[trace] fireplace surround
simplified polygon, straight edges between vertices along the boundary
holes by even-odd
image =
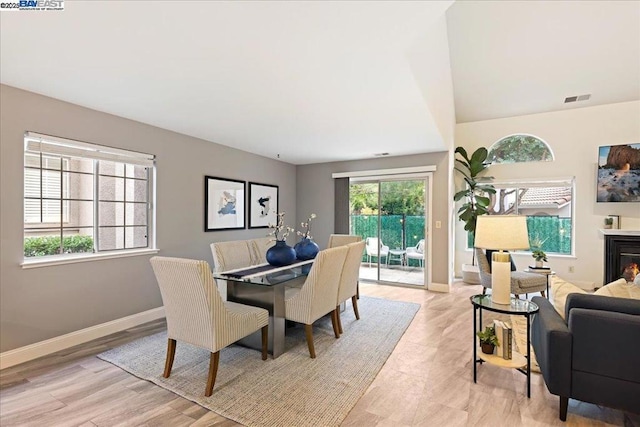
[[[605,265],[604,284],[609,283],[623,277],[626,268],[627,281],[629,278],[629,273],[635,263],[636,268],[640,267],[640,232],[634,232],[623,233],[622,230],[606,230],[605,237]]]

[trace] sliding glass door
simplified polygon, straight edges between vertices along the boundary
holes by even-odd
[[[367,243],[360,274],[361,279],[383,282],[423,286],[427,283],[428,255],[427,197],[428,177],[410,178],[391,178],[350,181],[350,232],[363,237]]]

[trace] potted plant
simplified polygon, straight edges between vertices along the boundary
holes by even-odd
[[[487,176],[483,176],[489,165],[486,161],[488,154],[487,148],[481,147],[474,151],[470,157],[462,146],[455,149],[455,155],[462,157],[455,159],[456,165],[455,170],[461,174],[465,182],[465,189],[458,191],[454,196],[454,201],[459,201],[464,199],[464,203],[458,210],[458,218],[465,223],[464,229],[471,234],[472,242],[474,242],[477,217],[488,213],[488,208],[492,199],[486,195],[496,193],[495,187],[488,182],[494,178]],[[470,283],[480,283],[478,278],[472,276],[478,276],[477,269],[463,264],[462,268],[463,272],[463,281]],[[475,266],[475,255],[472,253],[472,266]]]
[[[611,229],[613,225],[613,218],[612,218],[609,217],[604,219],[604,228],[607,229]]]
[[[535,265],[538,269],[543,267],[543,262],[547,262],[547,259],[546,254],[543,250],[539,249],[537,249],[532,252],[532,256],[535,260],[536,261]]]
[[[495,328],[492,326],[487,326],[484,331],[480,331],[476,332],[480,342],[481,348],[483,353],[488,354],[493,354],[495,347],[499,344],[498,339],[495,333]]]

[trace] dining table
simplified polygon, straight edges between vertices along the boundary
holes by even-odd
[[[285,314],[285,291],[287,287],[299,287],[304,283],[313,263],[313,260],[300,261],[289,265],[276,267],[266,263],[212,274],[215,279],[226,281],[228,301],[264,308],[269,311],[269,328],[268,339],[269,351],[275,359],[285,352],[285,331],[286,327]],[[238,343],[251,348],[261,350],[261,338],[260,331],[241,339]]]

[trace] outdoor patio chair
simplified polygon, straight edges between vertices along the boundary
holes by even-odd
[[[424,258],[425,240],[421,239],[415,247],[407,247],[406,252],[407,264],[409,259],[414,259],[419,260],[419,263],[422,268],[424,267]]]
[[[384,258],[388,264],[389,247],[383,244],[378,238],[373,237],[369,237],[365,239],[366,245],[365,246],[369,264],[369,267],[371,267],[371,258],[375,257],[379,259]]]
[[[318,253],[305,282],[301,288],[285,288],[285,319],[304,324],[305,331],[310,357],[316,358],[314,346],[312,327],[313,322],[331,312],[331,316],[335,338],[339,338],[339,335],[336,304],[341,275],[348,250],[346,246],[326,249]]]
[[[166,317],[168,342],[167,353],[163,377],[169,378],[175,355],[177,340],[203,348],[211,352],[207,384],[205,390],[205,396],[211,396],[215,382],[219,363],[219,353],[221,349],[260,329],[262,333],[262,361],[267,359],[268,330],[269,312],[264,309],[231,302],[223,301],[217,289],[208,263],[205,261],[153,256],[150,261],[160,289]]]

